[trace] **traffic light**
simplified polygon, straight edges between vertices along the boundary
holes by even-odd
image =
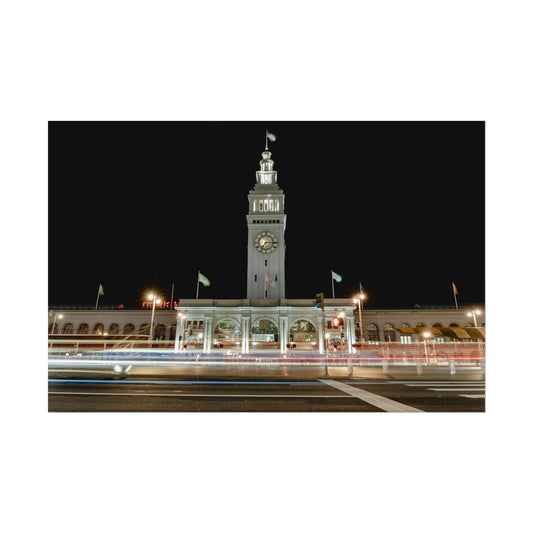
[[[316,294],[316,303],[315,307],[318,309],[320,309],[324,310],[324,293],[322,292]]]

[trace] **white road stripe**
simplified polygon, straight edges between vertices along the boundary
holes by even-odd
[[[484,387],[486,383],[472,382],[433,382],[429,383],[427,382],[422,384],[418,383],[409,383],[404,385],[411,387],[418,387],[441,386],[445,385],[450,386],[471,386]]]
[[[461,391],[466,392],[471,391],[475,391],[479,392],[485,390],[482,388],[428,388],[428,390],[435,391]]]
[[[458,396],[460,396],[468,398],[475,398],[473,399],[480,398],[485,398],[485,395],[483,394],[473,394],[469,395],[465,394],[462,394]]]
[[[191,393],[132,393],[94,392],[59,392],[49,391],[49,395],[85,395],[108,396],[156,396],[179,397],[195,396],[206,397],[240,397],[244,398],[251,397],[259,398],[263,397],[274,398],[337,398],[346,399],[346,397],[341,395],[287,395],[265,394],[213,394]]]
[[[374,406],[389,412],[424,412],[420,410],[384,397],[369,392],[365,390],[331,380],[319,380],[319,381],[336,388],[350,395],[358,398]]]

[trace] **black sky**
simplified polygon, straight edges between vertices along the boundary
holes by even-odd
[[[169,298],[173,282],[176,298],[195,298],[198,269],[211,280],[211,287],[200,287],[200,298],[246,298],[247,193],[254,183],[265,141],[265,127],[278,136],[270,148],[286,203],[286,298],[311,298],[321,290],[331,297],[331,268],[344,277],[335,287],[336,297],[351,297],[361,280],[369,295],[368,308],[409,307],[420,305],[453,305],[452,280],[459,287],[459,304],[484,302],[485,262],[485,131],[484,122],[53,122],[49,124],[49,305],[94,305],[100,281],[106,291],[99,304],[140,308],[144,290],[154,288]]]

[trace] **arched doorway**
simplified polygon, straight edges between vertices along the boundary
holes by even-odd
[[[315,327],[309,320],[301,319],[294,322],[289,329],[289,343],[291,348],[304,349],[316,349],[317,343],[317,336]]]
[[[241,342],[241,328],[238,322],[233,319],[223,319],[219,321],[214,329],[213,338],[213,348],[235,348],[240,346]]]
[[[251,348],[256,350],[265,349],[274,349],[279,347],[279,331],[278,327],[273,320],[266,318],[259,318],[252,324],[250,337],[251,343]]]

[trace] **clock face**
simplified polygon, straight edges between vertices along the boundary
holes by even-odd
[[[265,231],[258,233],[255,239],[254,244],[257,250],[261,253],[271,253],[276,249],[278,245],[278,241],[276,236],[270,232]]]

